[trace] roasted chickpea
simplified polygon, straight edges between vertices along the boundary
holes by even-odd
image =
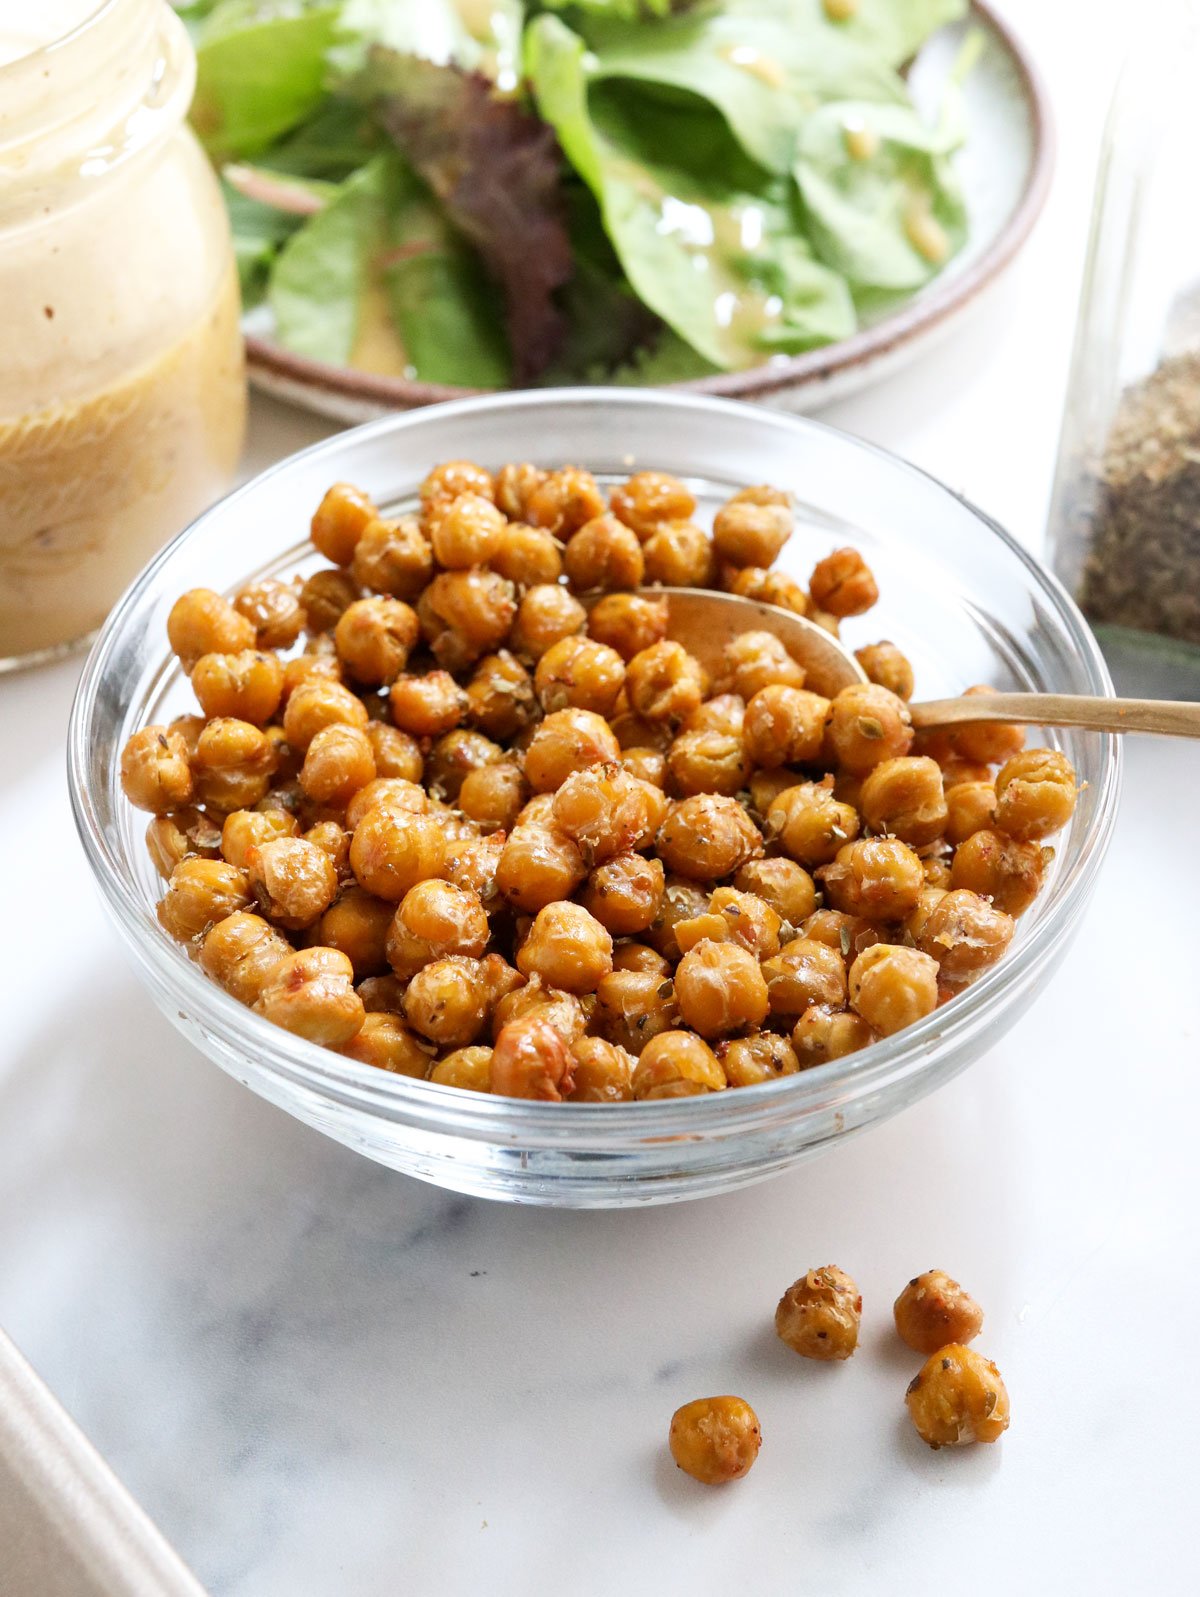
[[[427,512],[440,510],[451,504],[461,495],[468,494],[479,496],[488,501],[494,501],[495,491],[491,475],[479,465],[468,460],[453,460],[435,466],[424,479],[419,490],[422,507]]]
[[[855,651],[855,658],[871,682],[883,687],[901,699],[910,700],[916,684],[912,665],[903,653],[894,643],[885,640],[875,644],[865,646]]]
[[[401,600],[387,596],[357,600],[344,611],[335,628],[335,640],[337,652],[350,676],[361,683],[376,686],[390,684],[403,671],[412,650],[418,641],[420,629],[416,613]]]
[[[882,940],[881,935],[872,922],[861,917],[830,909],[823,908],[812,913],[802,922],[800,930],[803,937],[821,943],[841,953],[844,959],[851,961],[864,949]]]
[[[169,814],[155,817],[149,823],[145,834],[148,853],[156,871],[167,880],[181,860],[190,855],[212,858],[221,852],[221,829],[200,811],[189,807]]]
[[[517,968],[528,977],[538,976],[545,984],[576,993],[592,992],[612,968],[612,936],[582,905],[569,902],[548,904],[538,911],[532,927],[517,956]]]
[[[902,923],[907,940],[919,947],[925,925],[934,909],[947,894],[947,889],[941,887],[927,885],[921,892],[916,903],[904,918]],[[933,950],[924,950],[932,954]]]
[[[394,905],[352,886],[341,894],[321,917],[315,928],[315,938],[320,945],[337,949],[351,960],[356,982],[388,970],[387,940],[393,917]]]
[[[951,869],[951,888],[968,889],[991,902],[996,908],[1013,917],[1019,917],[1031,906],[1040,890],[1044,874],[1051,852],[1032,842],[1020,842],[999,831],[984,829],[974,833],[956,849]]]
[[[756,1027],[766,1018],[769,1006],[767,985],[754,955],[734,942],[701,941],[683,956],[675,974],[675,995],[681,1017],[687,1025],[706,1038],[722,1036],[747,1027]]]
[[[359,983],[356,988],[368,1013],[390,1013],[400,1015],[403,1011],[403,996],[407,986],[390,973],[386,975],[369,977]],[[434,1045],[426,1044],[432,1053]]]
[[[803,1012],[792,1031],[792,1042],[800,1070],[845,1057],[870,1045],[876,1039],[872,1029],[862,1017],[849,1011],[839,1011],[815,1003]]]
[[[576,598],[563,586],[556,584],[540,584],[528,589],[521,600],[511,629],[510,646],[519,655],[537,661],[555,644],[582,632],[587,619],[586,611]]]
[[[495,502],[508,518],[518,519],[524,516],[530,495],[546,480],[548,472],[529,463],[514,463],[503,466],[494,478]]]
[[[535,793],[555,792],[572,774],[594,764],[617,762],[620,751],[616,736],[604,718],[592,712],[572,708],[548,714],[536,729],[525,753],[525,775]]]
[[[521,589],[541,584],[556,584],[562,572],[563,562],[560,543],[550,531],[514,521],[503,529],[496,549],[488,561],[494,570]]]
[[[699,707],[705,695],[706,679],[702,666],[679,644],[668,639],[638,653],[627,665],[626,690],[631,708],[647,721],[678,724]]]
[[[764,961],[761,968],[767,989],[770,1011],[773,1015],[787,1019],[799,1018],[813,1003],[836,1009],[843,1006],[846,994],[846,964],[841,952],[814,939],[797,938],[788,943],[778,954]]]
[[[581,895],[581,904],[614,936],[627,936],[646,930],[658,915],[664,892],[664,873],[661,861],[632,852],[616,854],[592,870]]]
[[[283,668],[283,684],[281,703],[286,705],[294,691],[303,685],[319,680],[341,683],[342,675],[341,662],[333,655],[304,653],[285,662]]]
[[[703,529],[687,520],[660,524],[643,545],[644,578],[647,583],[675,587],[709,587],[714,584],[716,575],[716,557],[712,541]]]
[[[957,782],[945,791],[947,814],[945,829],[946,840],[956,847],[976,832],[994,827],[995,822],[996,800],[995,789],[991,781]]]
[[[236,719],[219,718],[209,722],[200,733],[192,763],[194,797],[212,812],[251,808],[264,798],[268,790],[275,761],[274,745],[261,729]]]
[[[220,836],[220,851],[226,862],[244,869],[251,851],[260,844],[280,837],[295,836],[299,825],[291,813],[282,809],[268,808],[261,810],[240,810],[232,812],[225,817]]]
[[[639,1100],[648,1100],[692,1096],[724,1090],[727,1084],[720,1063],[711,1049],[700,1037],[689,1031],[666,1030],[650,1038],[642,1049],[633,1076],[634,1097]]]
[[[255,628],[255,647],[261,650],[287,648],[296,642],[305,625],[305,616],[297,584],[271,579],[265,579],[244,585],[234,596],[232,607]]]
[[[832,702],[827,731],[829,745],[840,765],[851,774],[864,775],[880,764],[907,754],[913,738],[910,714],[906,703],[876,684],[853,684],[841,690]]]
[[[878,601],[879,591],[874,576],[859,551],[852,548],[843,548],[835,551],[817,564],[810,579],[810,595],[816,606],[839,619],[863,614]]]
[[[171,874],[165,893],[157,907],[157,918],[169,935],[179,942],[190,942],[204,935],[216,923],[248,907],[250,902],[249,884],[243,871],[222,861],[188,856],[179,862]]]
[[[1075,808],[1077,793],[1074,769],[1064,755],[1055,749],[1022,749],[1003,765],[995,780],[996,806],[995,827],[1021,842],[1035,842],[1055,833],[1067,824]]]
[[[832,1265],[809,1271],[790,1286],[780,1300],[775,1313],[775,1328],[780,1339],[801,1356],[822,1361],[846,1360],[856,1351],[861,1319],[862,1299],[856,1283],[845,1271]]]
[[[731,797],[743,790],[749,780],[751,767],[740,737],[725,731],[711,730],[684,731],[674,739],[666,755],[666,773],[672,792],[681,798],[704,793],[715,793]]]
[[[603,495],[590,472],[568,465],[551,473],[529,493],[525,507],[526,519],[535,526],[545,527],[561,537],[568,537],[587,522],[604,513],[606,507]]]
[[[289,696],[284,715],[284,732],[291,747],[303,754],[317,733],[330,726],[343,725],[365,730],[369,719],[363,703],[348,689],[339,683],[318,678],[301,684]]]
[[[324,728],[312,738],[305,753],[299,779],[304,792],[316,803],[337,807],[345,806],[357,792],[375,779],[376,771],[371,743],[365,731],[353,726],[333,724]]]
[[[309,841],[296,837],[276,837],[253,847],[246,860],[246,875],[259,909],[267,918],[286,929],[301,930],[313,925],[331,904],[337,891],[337,875],[334,865],[326,853]]]
[[[613,965],[614,971],[632,971],[654,974],[664,978],[670,975],[672,965],[649,944],[636,941],[621,941],[614,945]]]
[[[935,1449],[978,1442],[996,1442],[1010,1424],[1010,1405],[1007,1390],[995,1364],[970,1348],[952,1342],[932,1354],[906,1391],[906,1404],[920,1437]]]
[[[612,514],[601,514],[578,529],[567,544],[564,557],[564,566],[569,581],[579,591],[598,589],[605,591],[636,588],[642,583],[645,569],[641,544],[634,533]]]
[[[446,881],[428,879],[410,889],[396,910],[386,938],[386,957],[396,975],[402,978],[411,977],[431,962],[453,955],[464,955],[476,960],[484,953],[489,937],[488,919],[478,895]]]
[[[369,811],[379,807],[387,808],[394,812],[425,814],[430,812],[430,797],[419,784],[402,778],[375,778],[357,790],[347,804],[345,814],[346,825],[353,832]]]
[[[392,717],[396,726],[413,737],[438,737],[456,728],[466,715],[469,703],[467,696],[447,671],[437,670],[421,675],[402,675],[391,684],[389,700]]]
[[[411,978],[404,1000],[404,1012],[407,1023],[428,1039],[445,1048],[462,1047],[474,1042],[487,1022],[487,993],[480,962],[474,958],[455,955],[438,959],[419,969]]]
[[[625,593],[609,593],[595,604],[588,615],[587,627],[590,637],[616,650],[626,662],[639,653],[665,639],[668,623],[668,599]]]
[[[870,837],[844,845],[831,863],[818,872],[827,903],[835,910],[869,919],[900,920],[912,909],[925,885],[921,860],[907,845],[892,837]]]
[[[938,856],[924,857],[922,862],[927,886],[949,889],[951,882],[951,869],[949,857]]]
[[[339,882],[349,881],[352,877],[349,857],[351,840],[350,834],[334,821],[324,820],[313,825],[303,834],[304,840],[322,851],[332,863]]]
[[[514,989],[495,1004],[492,1020],[493,1037],[497,1037],[505,1026],[517,1020],[535,1014],[543,1020],[570,1045],[584,1034],[588,1021],[581,999],[573,994],[547,986],[537,977]]]
[[[612,762],[590,766],[569,776],[554,795],[552,810],[554,826],[577,843],[588,865],[597,864],[616,854],[643,847],[656,833],[668,806],[662,791],[630,775],[621,765]]]
[[[386,806],[379,806],[365,814],[354,833],[350,845],[350,865],[360,885],[377,896],[398,903],[414,885],[441,874],[443,851],[443,828],[433,815],[394,811]]]
[[[692,936],[688,927],[705,921],[718,922],[707,935],[712,941],[736,943],[760,960],[778,953],[781,918],[771,906],[755,895],[730,887],[719,887],[711,895],[708,915],[699,917],[696,923],[680,922],[676,928],[677,940],[682,951],[686,953],[704,938]]]
[[[410,602],[416,599],[429,583],[434,573],[433,551],[428,537],[415,517],[405,516],[396,520],[374,519],[365,528],[355,548],[350,569],[353,580],[361,588]]]
[[[513,908],[533,914],[546,906],[569,896],[585,877],[587,872],[581,852],[573,840],[561,832],[546,826],[519,825],[506,837],[495,871],[496,886]]]
[[[858,805],[864,820],[873,831],[891,834],[915,848],[926,846],[940,837],[946,828],[948,813],[941,771],[936,762],[928,757],[906,756],[881,762],[863,779]]]
[[[270,971],[254,1005],[256,1011],[275,1024],[318,1045],[336,1047],[349,1041],[360,1029],[366,1017],[362,1001],[352,985],[352,964],[345,955],[333,949],[314,946],[285,956]]]
[[[398,1015],[388,1012],[367,1013],[359,1032],[339,1049],[342,1054],[370,1066],[417,1079],[425,1079],[430,1061],[429,1044],[410,1029]]]
[[[757,766],[772,769],[780,766],[808,763],[819,759],[824,739],[825,724],[830,708],[829,700],[803,689],[775,684],[762,689],[752,697],[746,707],[743,741],[748,760]]]
[[[360,590],[352,575],[347,571],[325,568],[314,573],[302,583],[301,601],[305,611],[308,632],[318,635],[331,634],[344,611],[360,597]]]
[[[596,990],[598,1003],[593,1024],[606,1039],[623,1047],[636,1058],[652,1038],[678,1025],[679,1019],[672,981],[661,972],[650,970],[615,970],[600,981]]]
[[[375,506],[364,492],[350,484],[336,483],[327,491],[312,519],[311,536],[313,544],[321,554],[338,566],[348,566],[352,560],[357,543],[366,527],[378,514]]]
[[[480,659],[466,688],[469,718],[474,726],[490,737],[498,739],[512,738],[535,719],[538,713],[532,678],[513,654],[504,650]]]
[[[857,837],[860,827],[859,816],[854,808],[836,799],[831,785],[823,783],[803,783],[787,788],[772,801],[766,814],[766,835],[781,847],[788,856],[805,867],[813,867],[831,862],[841,847]]]
[[[467,664],[498,648],[506,638],[518,612],[513,584],[489,569],[447,570],[433,579],[425,595],[433,612],[466,647],[466,659],[450,658],[441,647],[439,637],[432,638],[431,645],[441,664],[456,668],[460,664]]]
[[[543,653],[537,664],[534,681],[538,698],[547,713],[573,707],[608,716],[612,711],[625,680],[625,664],[616,651],[587,637],[572,636],[559,640]]]
[[[808,595],[798,583],[779,572],[752,566],[736,570],[728,584],[728,591],[734,594],[785,609],[801,616],[807,615],[809,605]]]
[[[761,1446],[761,1429],[755,1412],[745,1400],[734,1396],[721,1396],[695,1400],[678,1409],[672,1417],[669,1435],[670,1452],[678,1467],[703,1484],[718,1485],[744,1477],[753,1465]]]
[[[793,514],[787,497],[771,489],[769,498],[764,493],[756,498],[746,498],[743,493],[735,494],[716,514],[713,524],[713,542],[720,557],[737,567],[771,567],[793,531]]]
[[[458,804],[463,813],[486,831],[507,830],[512,827],[528,795],[528,789],[520,769],[508,760],[473,770],[464,778],[458,796]]]
[[[955,985],[969,981],[979,972],[997,962],[1008,948],[1015,930],[1014,919],[987,900],[968,890],[958,889],[944,894],[930,910],[916,938],[917,947],[938,961],[942,980]]]
[[[734,887],[743,893],[755,896],[773,910],[782,922],[796,927],[814,910],[816,902],[815,884],[808,872],[791,860],[782,858],[752,860],[739,868],[734,878]]]
[[[557,1102],[570,1095],[574,1087],[572,1056],[567,1042],[542,1014],[534,1012],[505,1024],[496,1036],[492,1061],[491,1090],[496,1095],[535,1100]]]
[[[209,589],[197,588],[184,593],[174,604],[167,618],[167,635],[172,651],[177,655],[186,671],[190,672],[201,657],[210,653],[234,653],[255,648],[256,636],[254,623],[242,615],[222,596]]]
[[[622,750],[645,749],[663,754],[672,741],[672,731],[666,724],[649,721],[627,710],[620,710],[611,718],[611,728]]]
[[[632,475],[628,480],[611,491],[610,500],[613,514],[644,541],[654,534],[661,524],[687,520],[695,512],[696,502],[690,490],[676,477],[655,471],[642,471]]]
[[[983,764],[1002,764],[1023,750],[1026,741],[1023,727],[1001,722],[982,722],[955,727],[950,736],[951,747],[960,759]],[[963,697],[992,693],[994,688],[980,683],[966,689]]]
[[[460,1089],[486,1093],[491,1091],[491,1070],[493,1050],[490,1046],[472,1045],[449,1052],[429,1070],[427,1079],[435,1083]]]
[[[477,732],[458,729],[444,735],[431,747],[426,761],[425,784],[433,798],[457,802],[465,778],[473,772],[501,763],[505,754],[499,745]]]
[[[892,1035],[932,1013],[938,1002],[938,966],[934,960],[919,950],[881,942],[864,949],[855,959],[849,971],[848,991],[851,1006],[877,1032],[885,1036]]]
[[[729,876],[748,860],[762,854],[762,838],[750,817],[736,800],[718,795],[704,794],[687,798],[674,805],[657,833],[657,850],[668,870],[693,880],[712,880]]]
[[[121,785],[126,797],[139,808],[161,816],[187,806],[193,794],[193,777],[189,762],[187,742],[180,732],[160,725],[149,725],[132,734],[122,750],[120,766]]]
[[[633,776],[660,789],[664,789],[666,778],[666,761],[662,754],[650,749],[642,748],[633,748],[622,751],[621,760],[622,767]]]
[[[283,666],[275,654],[252,649],[233,653],[203,655],[192,668],[191,679],[193,689],[205,717],[230,717],[262,725],[271,719],[279,707],[283,686]]]
[[[665,884],[663,901],[658,915],[646,933],[645,940],[659,953],[673,964],[678,961],[682,953],[677,940],[675,929],[679,923],[693,919],[707,912],[710,893],[708,889],[681,876],[667,876]]]
[[[424,760],[419,746],[413,737],[398,728],[379,721],[371,721],[366,728],[366,735],[371,748],[378,779],[402,780],[410,784],[419,783],[423,774]]]
[[[804,686],[805,674],[803,667],[790,656],[782,642],[772,633],[754,630],[741,633],[726,644],[722,652],[722,664],[714,685],[717,692],[738,694],[746,703],[767,686],[780,685],[799,689]]]
[[[723,1043],[718,1050],[718,1056],[729,1086],[733,1088],[752,1086],[796,1073],[800,1067],[795,1050],[786,1038],[772,1032],[760,1032]]]
[[[929,1270],[911,1279],[894,1304],[894,1317],[898,1336],[914,1351],[927,1355],[936,1353],[949,1343],[966,1344],[973,1340],[981,1330],[984,1317],[981,1307],[957,1282],[941,1270]]]
[[[255,1003],[271,973],[279,961],[293,952],[292,946],[282,934],[257,915],[243,911],[237,911],[214,924],[205,936],[197,959],[204,972],[240,1002],[250,1006]]]
[[[506,839],[503,833],[496,833],[486,837],[446,841],[444,845],[442,875],[455,885],[475,892],[489,911],[499,906],[500,898],[496,877],[500,859]]]
[[[458,495],[430,520],[430,535],[435,559],[443,568],[458,569],[487,564],[498,551],[507,524],[505,516],[492,502],[490,494],[486,498],[474,491]]]
[[[573,1102],[609,1103],[631,1101],[633,1097],[632,1082],[634,1058],[624,1049],[599,1037],[585,1036],[577,1039],[571,1046],[574,1085],[569,1096]]]

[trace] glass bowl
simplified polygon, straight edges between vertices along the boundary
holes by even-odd
[[[1085,909],[1113,829],[1121,778],[1116,738],[1077,730],[1047,735],[1070,756],[1083,783],[1079,803],[1039,900],[1022,920],[1010,954],[961,996],[919,1024],[848,1058],[769,1084],[704,1097],[623,1105],[545,1104],[496,1098],[393,1075],[309,1044],[255,1016],[210,982],[159,927],[153,912],[161,887],[142,840],[147,818],[124,801],[118,782],[118,752],[133,729],[193,708],[187,683],[165,643],[165,618],[176,596],[198,584],[229,592],[250,578],[318,565],[306,535],[312,511],[330,482],[357,482],[392,513],[410,504],[430,465],[465,456],[493,468],[508,460],[587,466],[608,483],[650,466],[684,477],[706,515],[735,489],[763,481],[792,490],[798,527],[779,564],[801,580],[831,547],[850,542],[865,551],[884,596],[874,611],[843,628],[852,645],[891,637],[914,661],[919,697],[939,697],[974,683],[1096,695],[1112,692],[1103,660],[1080,614],[1057,582],[1004,531],[926,475],[869,445],[816,423],[721,400],[652,392],[576,389],[478,398],[385,418],[312,447],[260,476],[206,512],[146,569],[113,611],[86,662],[69,729],[69,778],[77,825],[104,899],[154,999],[181,1031],[231,1075],[308,1124],[391,1167],[454,1190],[511,1201],[577,1207],[660,1203],[705,1195],[762,1179],[913,1102],[957,1073],[994,1043],[1059,961]]]

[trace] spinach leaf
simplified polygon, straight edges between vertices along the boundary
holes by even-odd
[[[694,349],[715,366],[733,370],[758,363],[766,350],[796,351],[848,335],[856,325],[852,302],[843,280],[810,256],[801,237],[790,184],[748,159],[713,106],[690,94],[653,95],[621,81],[593,83],[585,43],[556,17],[542,15],[527,30],[527,66],[540,113],[554,126],[568,159],[597,196],[606,229],[634,292]]]
[[[343,184],[328,205],[297,230],[282,248],[272,274],[268,296],[280,342],[290,350],[333,364],[351,364],[366,370],[479,387],[502,386],[508,379],[507,353],[500,334],[501,316],[477,261],[450,234],[438,210],[413,173],[395,155],[379,155]]]
[[[310,115],[325,97],[326,52],[331,44],[340,9],[339,4],[306,4],[285,0],[221,0],[198,28],[196,91],[191,114],[192,124],[215,160],[257,156]]]
[[[967,229],[966,205],[948,157],[957,143],[957,133],[926,128],[913,108],[853,103],[826,105],[804,123],[794,171],[804,210],[806,230],[820,259],[843,275],[856,291],[910,292],[926,284],[964,243]]]

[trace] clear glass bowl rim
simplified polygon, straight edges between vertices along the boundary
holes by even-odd
[[[374,1115],[427,1133],[519,1148],[618,1154],[657,1141],[708,1141],[783,1125],[870,1095],[880,1095],[931,1066],[937,1056],[1003,1010],[1012,989],[1025,987],[1070,936],[1087,903],[1115,824],[1123,769],[1118,738],[1103,738],[1096,825],[1050,888],[1055,900],[1013,951],[952,1002],[919,1023],[856,1054],[773,1082],[705,1096],[614,1105],[536,1102],[492,1097],[391,1074],[302,1040],[259,1017],[217,987],[161,933],[106,834],[104,814],[86,780],[89,748],[94,745],[100,687],[117,641],[151,597],[159,574],[182,542],[202,534],[209,516],[233,500],[259,495],[277,475],[344,448],[347,438],[373,436],[502,407],[538,410],[604,403],[649,411],[658,408],[744,416],[748,406],[737,401],[646,390],[574,388],[469,398],[414,412],[395,413],[325,439],[273,465],[196,518],[144,569],[111,612],[86,661],[73,704],[67,744],[68,784],[76,825],[106,906],[155,987],[201,1025],[278,1077],[348,1110]],[[1079,610],[1056,578],[999,524],[918,468],[888,451],[816,420],[763,409],[762,427],[827,434],[935,484],[969,510],[1024,565],[1035,589],[1073,640],[1093,694],[1112,697],[1113,689],[1101,651]]]

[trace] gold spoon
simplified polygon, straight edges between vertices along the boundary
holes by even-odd
[[[684,645],[711,673],[718,668],[725,643],[748,630],[773,632],[807,673],[807,686],[829,698],[845,687],[868,680],[852,653],[815,623],[786,610],[745,597],[705,589],[655,588],[639,590],[649,597],[668,597],[670,609],[668,636]],[[1019,724],[1079,727],[1117,733],[1138,732],[1200,738],[1200,703],[1146,699],[1126,699],[1047,693],[995,692],[911,704],[912,724],[924,728],[1001,721]],[[601,595],[586,595],[583,602],[591,607]]]

